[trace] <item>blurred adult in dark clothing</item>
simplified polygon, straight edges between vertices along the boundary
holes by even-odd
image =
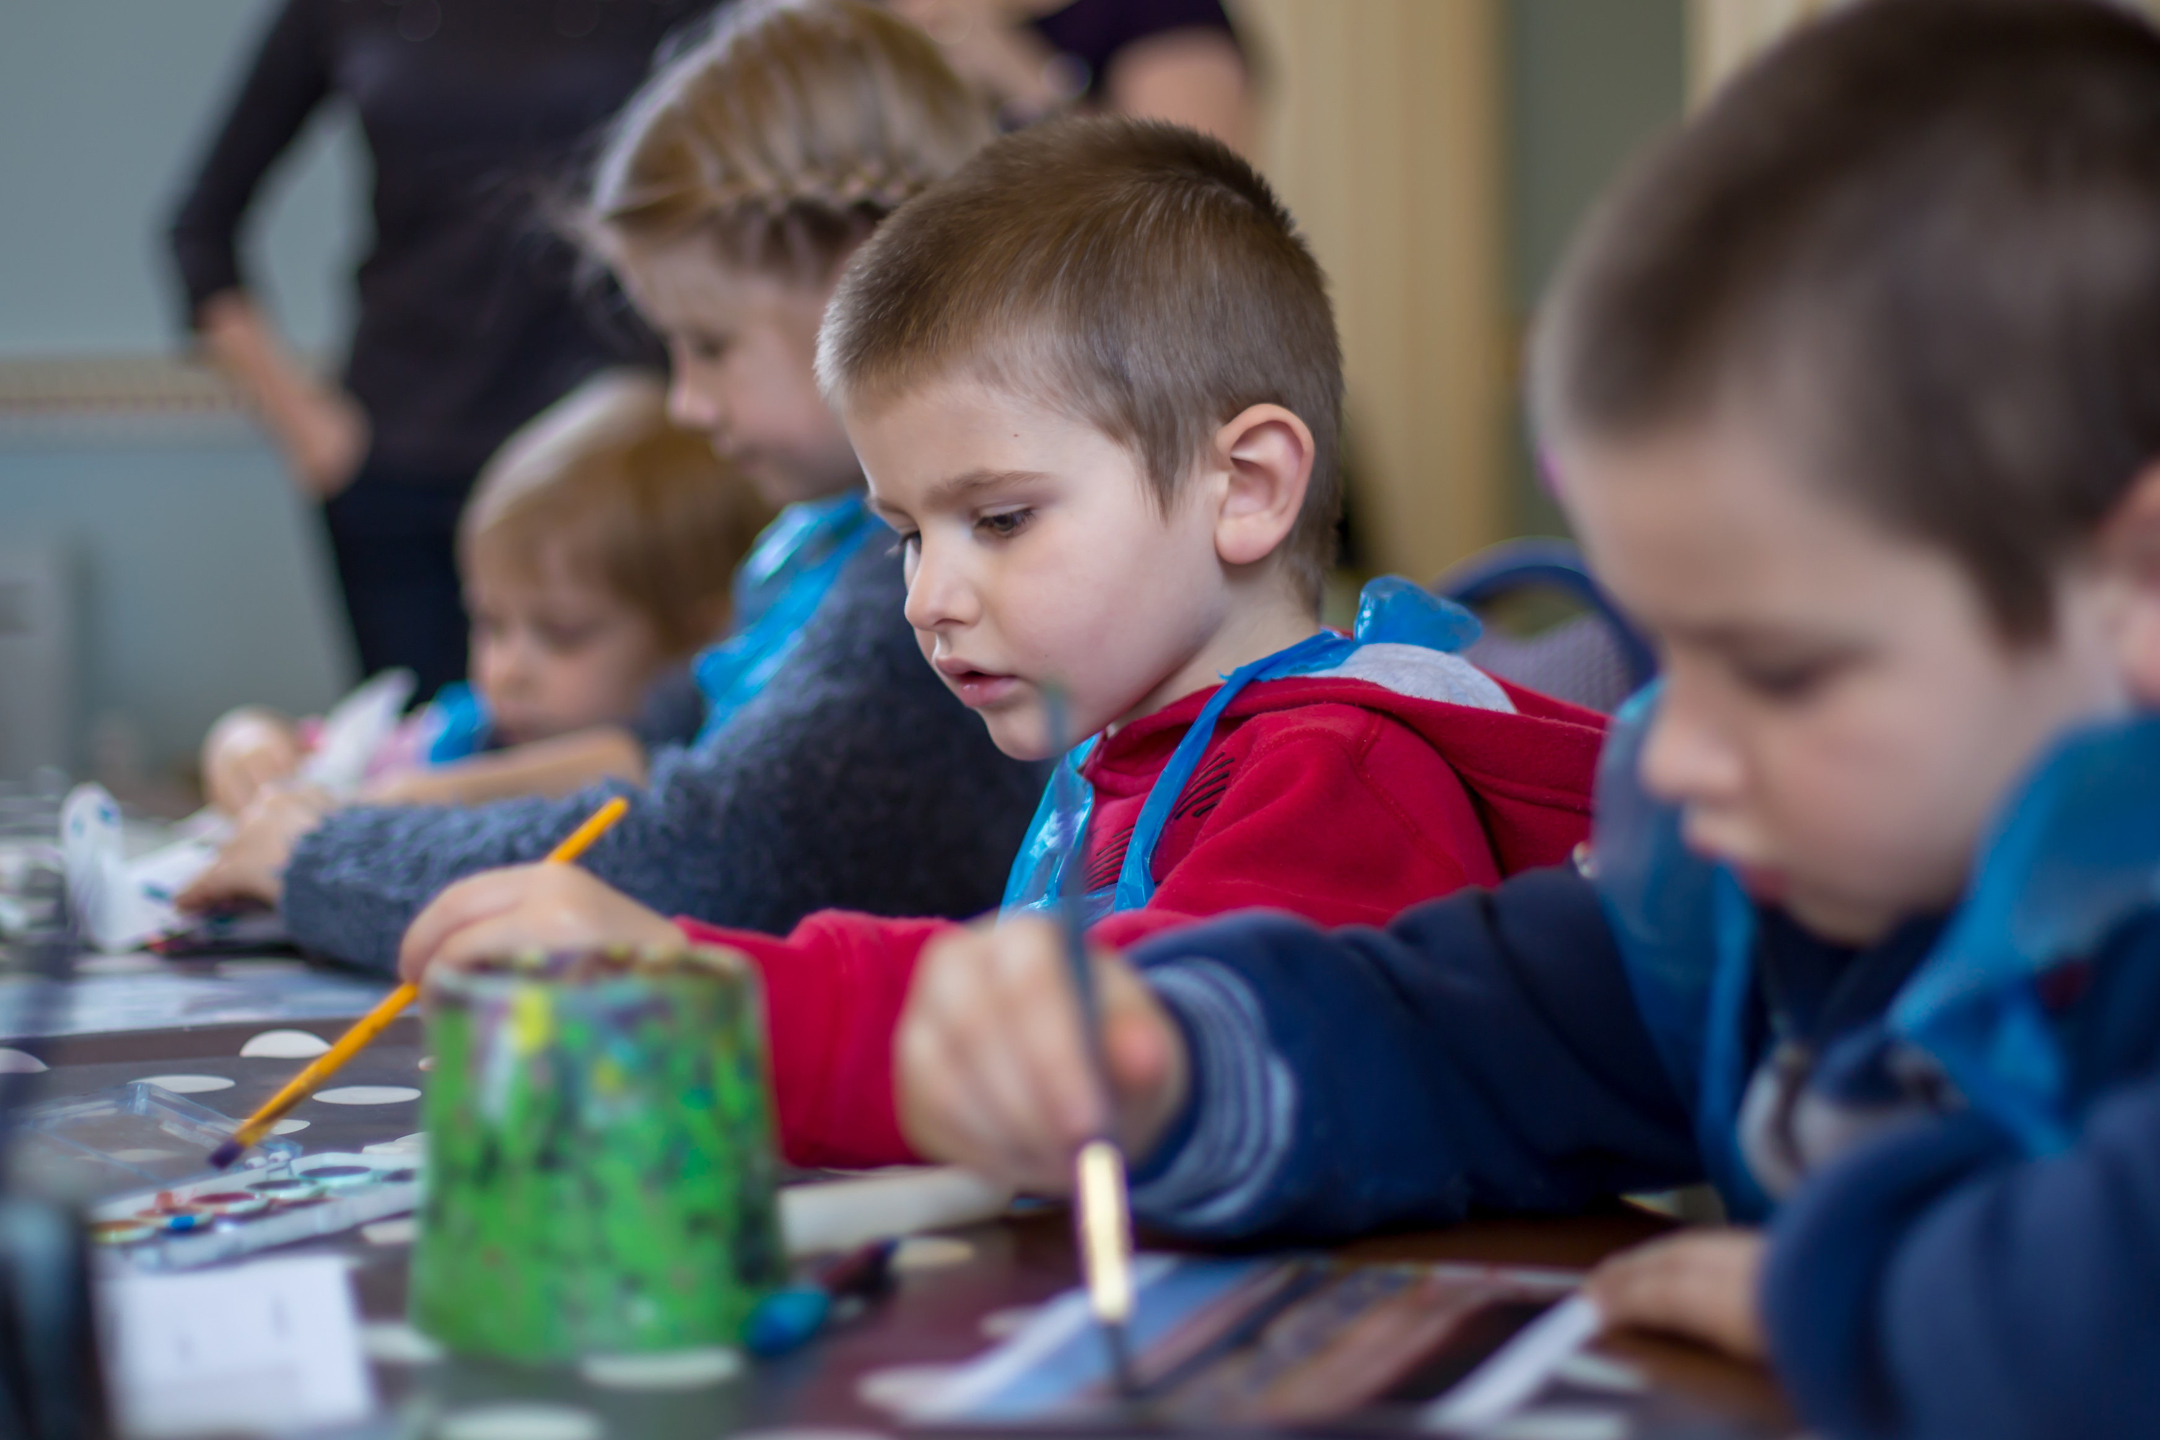
[[[1212,134],[1238,149],[1250,151],[1255,129],[1249,71],[1238,37],[1220,0],[895,0],[892,6],[925,28],[940,44],[950,65],[993,97],[1007,126],[1018,127],[1075,105],[1122,114],[1175,121]]]
[[[480,465],[511,432],[602,365],[623,359],[627,333],[604,337],[571,293],[573,258],[536,212],[538,189],[638,87],[662,38],[714,5],[705,0],[283,0],[172,224],[171,241],[190,322],[207,352],[249,392],[301,489],[323,503],[341,585],[365,672],[402,664],[419,672],[422,698],[465,672],[466,627],[452,552],[456,519]],[[263,179],[319,107],[336,97],[354,104],[373,162],[373,245],[358,270],[358,321],[340,388],[327,388],[294,360],[251,295],[239,256],[239,233]]]

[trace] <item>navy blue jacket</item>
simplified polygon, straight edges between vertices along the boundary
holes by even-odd
[[[1194,1098],[1172,1133],[1135,1175],[1135,1207],[1150,1223],[1202,1237],[1336,1238],[1387,1226],[1446,1223],[1479,1209],[1562,1212],[1616,1192],[1677,1186],[1704,1177],[1691,1120],[1651,1045],[1596,892],[1573,871],[1548,869],[1408,911],[1387,929],[1325,933],[1290,919],[1252,915],[1169,934],[1135,953],[1193,1047]],[[1831,1435],[1925,1437],[2160,1435],[2160,919],[2148,914],[2119,929],[2089,960],[2056,976],[2046,1000],[2075,1072],[2082,1126],[2070,1152],[2035,1162],[1989,1121],[1954,1105],[1889,1128],[1807,1175],[1773,1218],[1762,1305],[1776,1369],[1810,1422]],[[1809,1034],[1825,1045],[1873,1020],[1935,936],[1936,921],[1916,921],[1864,953],[1825,945],[1765,911],[1748,1041],[1758,1059],[1776,1035]]]

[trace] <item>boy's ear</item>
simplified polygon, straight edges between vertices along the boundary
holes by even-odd
[[[1248,407],[1217,430],[1210,459],[1227,478],[1216,523],[1216,549],[1221,560],[1230,565],[1249,565],[1266,559],[1282,545],[1293,529],[1303,505],[1314,462],[1314,441],[1309,428],[1295,413],[1280,405],[1266,403]]]
[[[2100,560],[2123,585],[2125,613],[2119,636],[2119,661],[2127,687],[2140,704],[2149,707],[2160,706],[2160,459],[2148,463],[2110,512],[2100,535]]]

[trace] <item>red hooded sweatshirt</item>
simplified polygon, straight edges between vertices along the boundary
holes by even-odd
[[[1472,705],[1419,697],[1417,677],[1300,676],[1252,683],[1227,708],[1156,846],[1151,869],[1157,888],[1150,907],[1105,916],[1090,935],[1119,946],[1190,919],[1256,906],[1283,910],[1326,926],[1385,923],[1408,906],[1468,886],[1489,886],[1516,870],[1561,862],[1587,834],[1603,716],[1482,676],[1454,657],[1437,657],[1472,679]],[[789,1161],[806,1166],[871,1166],[916,1160],[898,1127],[893,1095],[892,1042],[917,959],[926,944],[955,922],[826,911],[806,917],[786,939],[680,920],[691,941],[734,947],[763,972],[780,1137]],[[1136,821],[1156,777],[1213,689],[1188,696],[1103,738],[1082,769],[1096,794],[1088,838],[1088,889],[1114,884]]]

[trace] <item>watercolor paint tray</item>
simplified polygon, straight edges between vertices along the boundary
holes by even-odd
[[[1440,1264],[1350,1264],[1322,1256],[1211,1258],[1147,1255],[1136,1264],[1137,1304],[1129,1334],[1139,1398],[1120,1400],[1111,1381],[1107,1351],[1079,1291],[1050,1303],[1015,1337],[958,1372],[903,1416],[914,1425],[938,1430],[1058,1433],[1209,1428],[1303,1431],[1322,1428],[1333,1434],[1431,1432],[1455,1429],[1469,1391],[1476,1418],[1489,1422],[1542,1384],[1543,1374],[1590,1338],[1584,1302],[1570,1299],[1580,1278],[1567,1272]]]
[[[122,1192],[173,1185],[212,1176],[208,1156],[238,1128],[233,1118],[147,1082],[137,1081],[95,1094],[40,1103],[23,1111],[11,1136],[9,1158],[12,1168],[44,1191],[93,1201]],[[247,1172],[289,1164],[301,1151],[295,1142],[272,1138],[251,1150],[241,1163]]]
[[[422,1160],[417,1154],[381,1155],[326,1152],[291,1159],[277,1165],[226,1172],[183,1184],[114,1197],[90,1211],[91,1239],[135,1268],[165,1270],[190,1269],[338,1233],[414,1210],[420,1199]]]

